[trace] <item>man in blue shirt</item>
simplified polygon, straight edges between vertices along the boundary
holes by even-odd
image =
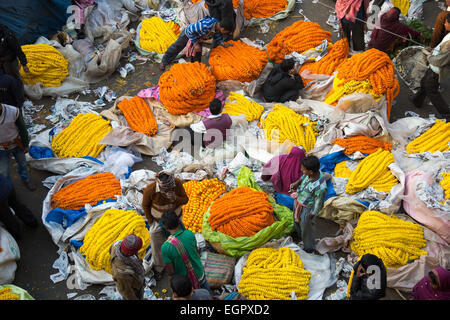
[[[196,61],[201,62],[202,52],[202,41],[213,39],[212,49],[220,45],[226,47],[231,46],[224,44],[222,34],[230,34],[233,30],[225,29],[218,20],[208,16],[186,27],[181,33],[176,41],[168,48],[163,57],[159,68],[163,71],[167,65],[171,64],[182,50],[187,47],[192,49],[193,55],[191,60],[192,62]]]

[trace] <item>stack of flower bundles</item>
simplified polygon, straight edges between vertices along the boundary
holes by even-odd
[[[323,40],[331,41],[331,33],[322,29],[318,23],[303,20],[299,20],[286,28],[277,34],[275,36],[267,46],[268,53],[270,60],[277,64],[282,62],[285,56],[293,52],[302,53],[308,50],[316,47],[321,44]]]
[[[141,238],[143,243],[142,247],[138,252],[139,258],[143,258],[150,244],[150,236],[149,231],[146,227],[144,217],[140,215],[135,211],[131,210],[127,211],[118,209],[107,209],[102,215],[87,232],[84,238],[83,244],[80,248],[80,253],[84,255],[92,270],[104,270],[111,274],[110,252],[110,248],[113,243],[117,241],[122,240],[128,235],[133,234]]]
[[[69,75],[68,68],[68,61],[58,50],[51,46],[46,44],[34,44],[30,45],[25,45],[21,47],[27,58],[28,63],[27,65],[31,73],[26,73],[21,65],[20,72],[21,76],[25,84],[30,85],[41,83],[46,87],[59,87],[67,76]]]
[[[97,157],[106,146],[106,145],[98,143],[112,130],[112,128],[109,121],[96,114],[90,113],[84,114],[80,113],[74,117],[69,126],[62,130],[52,141],[52,149],[55,155],[60,158],[71,157],[79,157],[88,156]]]
[[[233,45],[227,48],[219,46],[211,50],[209,61],[212,73],[217,81],[232,80],[236,80],[242,82],[250,82],[258,78],[260,74],[268,62],[267,53],[243,42],[239,40],[235,41],[231,40],[225,43]]]
[[[180,26],[172,21],[165,22],[162,18],[156,16],[142,20],[141,28],[139,32],[140,42],[139,44],[143,50],[164,54],[170,46],[176,41],[180,33]]]
[[[239,289],[239,293],[249,300],[290,300],[292,291],[300,301],[308,297],[311,273],[304,269],[304,265],[298,255],[291,248],[283,247],[279,249],[271,248],[259,248],[252,251],[248,257],[246,265],[243,269],[243,273],[238,285]]]
[[[400,87],[394,73],[394,66],[391,60],[387,54],[376,49],[371,49],[354,55],[341,64],[337,69],[337,73],[333,83],[333,88],[327,95],[324,102],[331,105],[337,105],[341,97],[354,93],[361,92],[371,94],[375,100],[379,100],[384,95],[386,95],[387,103],[387,116],[389,117],[393,100],[399,93]]]
[[[409,153],[418,153],[429,152],[433,153],[439,151],[443,152],[450,150],[449,146],[450,138],[450,123],[446,123],[443,121],[436,119],[435,123],[432,127],[415,139],[409,143],[406,147],[406,151]]]
[[[258,120],[264,110],[264,107],[256,102],[247,98],[240,94],[235,92],[230,92],[224,105],[224,109],[223,113],[231,115],[236,115],[245,114],[246,120],[250,122],[254,120]]]
[[[123,113],[127,122],[131,128],[137,132],[140,132],[150,137],[154,135],[158,132],[158,127],[157,122],[152,111],[144,99],[137,96],[130,99],[125,98],[125,99],[119,102],[117,106]]]
[[[199,112],[209,107],[209,103],[214,99],[215,95],[216,80],[206,65],[197,61],[192,63],[178,63],[174,65],[167,71],[162,74],[159,80],[160,94],[160,100],[169,113],[176,115],[182,114],[186,114],[190,112]]]
[[[247,20],[254,18],[265,18],[270,17],[281,11],[285,10],[288,4],[287,0],[269,0],[271,1],[263,0],[243,0],[244,10],[244,15]]]

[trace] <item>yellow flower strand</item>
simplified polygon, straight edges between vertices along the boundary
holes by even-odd
[[[0,300],[19,300],[19,296],[11,292],[11,288],[7,287],[6,288],[0,289]]]
[[[347,166],[347,161],[341,161],[335,165],[334,174],[335,177],[348,178],[351,176],[352,172]]]
[[[343,80],[336,77],[333,81],[333,89],[329,92],[324,101],[324,102],[328,104],[333,105],[337,104],[342,97],[349,95],[353,93],[364,93],[371,94],[376,102],[384,95],[378,94],[374,92],[373,88],[368,79],[361,81],[352,80],[342,85]]]
[[[435,123],[432,127],[415,139],[409,143],[406,147],[406,151],[409,153],[435,152],[440,151],[442,152],[450,150],[449,146],[450,138],[450,123],[446,123],[443,121],[436,119]]]
[[[226,102],[225,101],[224,109],[223,113],[226,113],[230,115],[236,115],[245,114],[247,121],[251,121],[259,119],[261,115],[265,108],[253,100],[248,99],[242,95],[238,93],[234,92],[230,92]]]
[[[156,52],[161,54],[165,53],[170,46],[176,41],[180,33],[180,29],[178,25],[172,21],[165,22],[163,19],[157,16],[153,16],[155,17],[145,19],[142,21],[141,28],[139,33],[140,39],[140,44],[141,48],[147,51]]]
[[[446,200],[447,199],[450,199],[450,172],[443,172],[442,174],[443,178],[440,182],[440,184],[444,191]]]

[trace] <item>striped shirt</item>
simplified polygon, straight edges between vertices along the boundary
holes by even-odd
[[[194,44],[199,40],[207,40],[213,38],[219,43],[223,43],[223,38],[221,33],[214,30],[215,24],[219,21],[212,17],[208,16],[202,19],[195,23],[191,24],[185,28],[185,33],[189,40]]]

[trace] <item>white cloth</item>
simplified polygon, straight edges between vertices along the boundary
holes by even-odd
[[[445,41],[450,41],[450,33],[448,33],[444,38],[433,50],[431,56],[435,56],[439,54],[440,53],[440,49],[443,43],[447,42]],[[430,65],[431,70],[437,74],[440,74],[440,68],[435,66],[430,63],[429,65]]]
[[[19,134],[18,128],[15,123],[19,115],[19,109],[13,106],[5,104],[2,104],[3,109],[0,118],[0,143],[7,143],[13,141]]]

